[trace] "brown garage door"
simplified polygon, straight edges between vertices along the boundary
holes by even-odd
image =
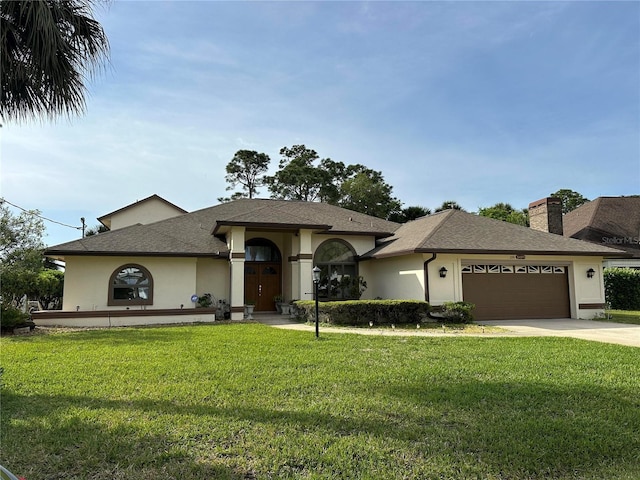
[[[522,319],[569,318],[570,314],[568,280],[566,267],[538,265],[522,266],[487,265],[466,265],[463,269],[463,296],[464,300],[475,304],[474,317],[478,320],[501,319]]]

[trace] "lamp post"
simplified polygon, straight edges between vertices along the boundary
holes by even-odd
[[[316,338],[319,338],[319,313],[318,288],[319,286],[321,269],[317,266],[315,266],[312,271],[313,277],[314,288],[315,308],[315,334]]]

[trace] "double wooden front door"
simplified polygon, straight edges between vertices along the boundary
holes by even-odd
[[[255,302],[255,311],[275,311],[275,304],[273,298],[281,293],[281,264],[268,262],[245,262],[245,303],[252,301]]]

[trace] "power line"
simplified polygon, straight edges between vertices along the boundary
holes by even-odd
[[[0,198],[0,206],[2,203],[6,203],[24,212],[35,216],[43,220],[60,225],[65,227],[72,228],[78,230],[82,230],[83,226],[76,226],[70,225],[54,220],[50,219],[39,214],[31,210],[28,210],[24,208],[10,202],[4,198]]]

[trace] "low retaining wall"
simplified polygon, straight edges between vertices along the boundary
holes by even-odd
[[[193,309],[131,310],[78,311],[41,311],[32,313],[32,319],[37,326],[98,327],[138,326],[143,325],[152,325],[205,322],[215,322],[216,308],[199,308]]]

